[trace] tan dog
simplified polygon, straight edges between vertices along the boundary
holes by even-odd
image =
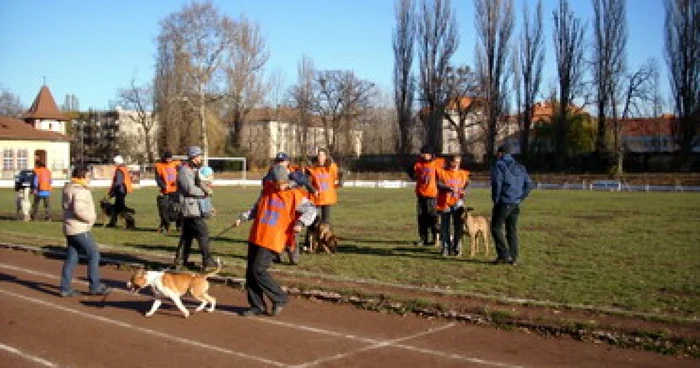
[[[489,220],[486,217],[472,214],[473,208],[471,207],[467,207],[463,215],[464,225],[464,234],[470,238],[470,256],[473,258],[478,250],[478,240],[483,241],[486,256],[489,256],[490,230]]]
[[[329,224],[321,222],[313,230],[312,235],[310,241],[310,252],[318,252],[322,250],[329,254],[335,253],[337,249],[337,238],[334,234]]]
[[[135,273],[127,284],[127,287],[133,294],[144,288],[150,286],[154,293],[154,301],[152,307],[144,316],[149,317],[155,313],[162,303],[161,298],[170,298],[184,315],[185,318],[189,317],[190,313],[181,301],[181,297],[188,293],[202,303],[194,310],[197,312],[202,311],[208,303],[210,306],[206,312],[213,312],[216,305],[216,299],[208,294],[209,285],[208,278],[220,272],[222,265],[220,259],[217,259],[217,269],[205,275],[190,273],[179,273],[164,271],[148,271],[141,269]]]

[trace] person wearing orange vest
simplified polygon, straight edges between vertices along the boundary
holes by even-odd
[[[412,179],[416,181],[415,188],[415,192],[417,199],[417,214],[418,230],[421,244],[425,246],[434,245],[437,233],[437,214],[436,203],[438,194],[437,183],[437,171],[444,166],[444,158],[435,158],[433,148],[426,146],[421,149],[420,157],[413,167],[413,170],[409,173]],[[432,236],[432,240],[428,241],[428,231]]]
[[[341,175],[336,164],[329,155],[328,150],[324,148],[319,148],[317,155],[312,161],[312,165],[306,168],[309,177],[312,185],[317,192],[311,196],[312,201],[319,211],[319,215],[313,226],[314,227],[321,223],[331,224],[331,207],[337,203],[337,190],[340,186]],[[306,233],[305,244],[305,248],[309,247],[311,229]]]
[[[242,214],[234,221],[233,226],[238,226],[244,221],[253,220],[248,239],[248,246],[246,276],[246,287],[247,297],[250,307],[242,313],[243,317],[265,314],[267,310],[264,295],[268,296],[272,303],[272,308],[269,314],[274,316],[280,313],[288,301],[288,296],[270,274],[268,270],[276,255],[284,251],[290,236],[301,231],[303,226],[310,226],[316,216],[316,210],[312,202],[307,199],[304,191],[297,187],[290,187],[289,180],[289,171],[283,165],[275,165],[272,171],[275,187],[264,190],[252,208]]]
[[[51,172],[45,167],[45,163],[41,160],[38,160],[35,165],[34,174],[33,185],[34,199],[32,207],[31,218],[36,220],[37,213],[39,208],[39,204],[43,201],[45,212],[45,220],[50,221],[51,219],[51,213],[50,198],[52,187],[52,179]]]
[[[155,163],[155,177],[156,183],[159,189],[159,193],[157,197],[157,203],[160,219],[160,224],[156,232],[163,232],[168,233],[172,222],[176,221],[176,228],[179,228],[177,208],[179,201],[179,195],[177,192],[177,172],[180,162],[172,159],[172,153],[167,150],[163,153],[160,161]]]
[[[463,233],[464,222],[462,216],[464,212],[464,204],[465,190],[469,183],[469,171],[460,168],[462,159],[458,153],[450,156],[449,166],[443,170],[438,170],[438,188],[437,209],[440,214],[440,237],[442,244],[442,255],[446,256],[450,255],[457,256],[461,254],[461,241]],[[452,236],[450,234],[450,223],[453,222],[454,230]]]
[[[133,191],[131,176],[128,169],[124,163],[124,158],[120,155],[116,155],[113,160],[115,167],[113,179],[108,195],[109,198],[115,197],[115,208],[107,227],[115,227],[120,212],[127,208],[125,200],[126,196]]]
[[[268,171],[268,173],[262,178],[263,191],[276,187],[273,178],[273,170],[276,165],[283,165],[289,172],[290,186],[302,187],[313,196],[316,194],[316,190],[309,181],[302,168],[297,165],[292,165],[290,158],[285,152],[278,152],[275,157],[273,164]],[[299,248],[297,245],[296,234],[292,233],[287,245],[286,250],[290,264],[295,265],[299,264],[300,254]],[[281,256],[274,260],[276,264],[281,262]]]

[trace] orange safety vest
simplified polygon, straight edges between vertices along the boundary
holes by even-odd
[[[156,174],[161,180],[165,184],[165,188],[160,188],[160,192],[163,194],[168,194],[173,193],[177,191],[177,167],[180,162],[174,161],[169,162],[158,162],[155,164]]]
[[[47,168],[43,167],[38,167],[34,169],[34,174],[38,180],[38,184],[36,190],[41,191],[52,191],[51,178],[51,172]]]
[[[414,177],[416,182],[415,191],[416,195],[431,198],[436,198],[438,194],[437,183],[437,171],[445,166],[445,162],[444,158],[435,158],[434,160],[428,161],[419,160],[414,166]]]
[[[131,175],[128,169],[125,165],[121,165],[116,167],[115,172],[112,183],[112,188],[114,188],[117,174],[116,172],[117,170],[122,172],[123,174],[124,180],[124,184],[126,188],[126,192],[128,193],[132,193],[133,192]]]
[[[317,196],[310,196],[316,206],[332,205],[337,203],[337,194],[338,168],[335,163],[332,163],[328,166],[313,166],[307,167],[307,171],[309,172],[312,186],[317,190]]]
[[[447,191],[441,190],[438,195],[437,202],[437,210],[442,211],[456,204],[461,199],[464,197],[463,189],[469,181],[469,171],[460,169],[455,170],[450,169],[446,170],[438,170],[438,177],[439,181],[453,189],[455,191]]]
[[[305,197],[303,191],[297,188],[293,189],[263,193],[258,202],[256,209],[256,215],[251,228],[248,241],[259,246],[266,248],[278,253],[282,252],[287,244],[291,243],[289,238],[293,235],[293,227],[297,217],[296,208],[301,204]]]

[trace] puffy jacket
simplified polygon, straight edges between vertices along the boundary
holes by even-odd
[[[63,231],[65,235],[70,236],[88,232],[94,224],[96,219],[96,213],[92,195],[88,187],[82,184],[73,182],[67,182],[64,186],[62,194],[62,205],[64,218],[63,225]]]
[[[494,204],[517,204],[523,201],[529,194],[533,186],[531,181],[524,166],[516,162],[510,154],[506,154],[495,163],[491,173],[491,178],[492,200]]]
[[[184,217],[200,217],[202,216],[199,205],[199,199],[206,197],[207,194],[200,188],[197,176],[198,170],[194,170],[191,163],[188,162],[181,165],[178,171],[177,180],[178,193],[181,195],[181,212]]]

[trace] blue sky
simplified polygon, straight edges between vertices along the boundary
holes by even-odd
[[[105,109],[116,97],[119,89],[127,87],[133,77],[139,85],[148,82],[152,77],[156,50],[155,43],[160,21],[168,15],[181,10],[190,1],[180,0],[131,0],[109,1],[85,0],[1,0],[0,8],[0,88],[17,94],[24,105],[30,105],[45,79],[58,104],[62,104],[67,94],[77,95],[82,110],[90,108]],[[265,36],[270,56],[266,72],[281,74],[286,85],[295,83],[297,65],[303,55],[310,57],[317,69],[352,69],[358,77],[374,82],[389,93],[392,85],[393,55],[391,44],[394,26],[394,0],[222,0],[213,2],[221,12],[236,19],[242,14],[259,24]],[[667,91],[666,65],[663,59],[663,0],[629,0],[628,5],[628,64],[632,70],[654,56],[662,68],[662,87]],[[473,0],[453,0],[459,26],[460,48],[453,59],[454,63],[474,65],[473,49],[476,41],[473,23]],[[558,0],[544,0],[547,56],[543,89],[547,91],[554,80],[555,74],[551,35],[551,14],[558,4]],[[592,8],[590,0],[571,0],[572,7],[582,17],[590,19]],[[534,8],[535,0],[516,0],[516,17],[522,14],[522,2],[529,1]]]

